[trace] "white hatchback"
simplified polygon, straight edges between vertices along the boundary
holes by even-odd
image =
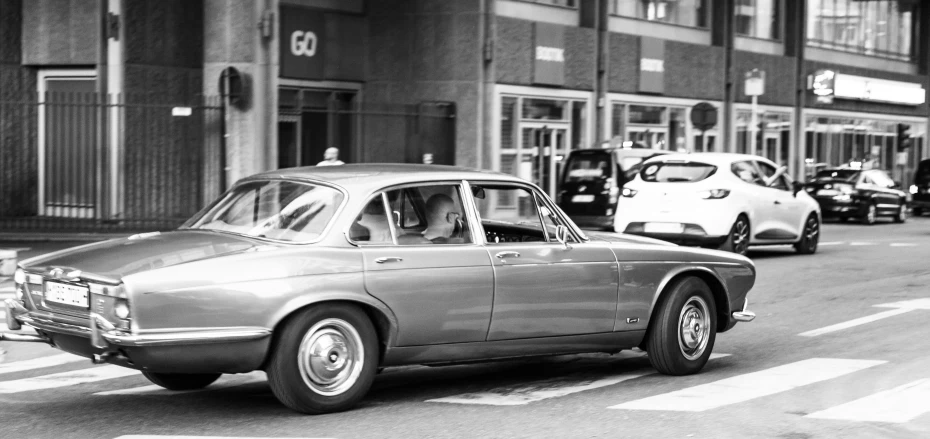
[[[652,237],[681,244],[720,248],[745,255],[750,245],[793,244],[799,253],[810,254],[815,252],[819,241],[821,214],[818,203],[787,176],[785,167],[779,167],[763,157],[739,154],[713,153],[663,155],[646,161],[639,174],[622,189],[613,228],[618,232]]]

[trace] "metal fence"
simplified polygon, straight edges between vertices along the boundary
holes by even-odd
[[[129,232],[174,229],[224,190],[225,153],[224,112],[221,99],[199,97],[186,102],[168,101],[157,94],[108,96],[92,93],[68,92],[47,92],[22,100],[0,100],[0,232]],[[455,164],[455,107],[452,103],[432,102],[410,105],[331,101],[322,107],[312,103],[279,107],[278,145],[265,145],[261,148],[277,148],[278,167],[316,165],[327,147],[337,146],[348,163],[393,162]]]
[[[21,231],[76,232],[163,230],[176,227],[203,205],[208,182],[205,176],[218,160],[222,138],[219,124],[222,108],[217,98],[197,98],[187,102],[168,102],[156,94],[114,96],[91,93],[47,92],[22,101],[0,100],[0,165],[3,171],[0,181],[0,232]]]

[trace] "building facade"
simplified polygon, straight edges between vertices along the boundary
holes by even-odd
[[[927,156],[930,6],[918,0],[85,0],[0,0],[0,148],[7,171],[0,181],[0,216],[79,217],[102,220],[188,215],[237,179],[267,169],[317,164],[327,148],[336,147],[345,162],[428,162],[487,168],[520,175],[554,194],[562,160],[572,150],[630,141],[666,150],[743,152],[767,156],[801,179],[821,166],[863,161],[889,170],[906,186],[918,161]],[[189,197],[191,203],[177,205],[147,199],[154,192],[164,199]],[[694,110],[697,104],[717,110],[711,114]],[[68,173],[78,161],[84,171]]]

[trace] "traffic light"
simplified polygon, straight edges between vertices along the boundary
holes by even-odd
[[[899,152],[906,151],[911,145],[911,139],[909,131],[911,125],[900,123],[897,126],[897,148]]]

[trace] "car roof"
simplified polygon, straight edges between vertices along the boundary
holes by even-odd
[[[524,180],[512,175],[498,172],[462,167],[439,165],[377,163],[379,164],[351,164],[335,166],[312,166],[281,169],[263,172],[243,179],[242,181],[273,178],[312,180],[327,182],[346,188],[377,188],[401,184],[428,181],[489,180],[528,183]]]
[[[755,155],[731,153],[711,153],[674,153],[651,158],[648,162],[659,161],[672,161],[699,162],[719,166],[732,164],[734,162],[750,160],[756,160],[771,163],[771,161],[764,157]]]

